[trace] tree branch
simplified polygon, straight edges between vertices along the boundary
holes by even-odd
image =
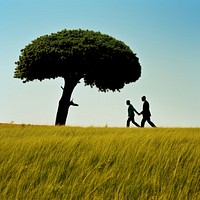
[[[79,106],[79,105],[73,102],[73,99],[69,102],[70,106]]]

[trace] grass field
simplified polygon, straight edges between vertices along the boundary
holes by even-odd
[[[143,129],[139,128],[126,128],[64,127],[42,126],[18,125],[6,125],[0,124],[0,199],[3,200],[49,200],[53,199],[57,200],[61,199],[72,200],[131,200],[200,200],[200,128],[147,128]]]

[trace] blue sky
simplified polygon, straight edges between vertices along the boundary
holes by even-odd
[[[140,112],[142,107],[141,96],[145,95],[151,106],[152,120],[159,127],[200,127],[200,64],[199,60],[200,48],[200,0],[194,0],[124,0],[28,0],[0,0],[0,22],[1,26],[0,39],[0,111],[0,122],[10,123],[41,124],[54,125],[58,103],[62,92],[63,79],[59,78],[55,80],[35,81],[23,84],[21,80],[13,78],[14,70],[21,50],[34,39],[42,35],[53,33],[65,29],[85,29],[97,31],[110,35],[126,43],[139,58],[142,68],[142,76],[137,82],[127,85],[119,92],[100,93],[97,88],[84,87],[83,81],[76,87],[72,95],[75,102],[79,103],[79,107],[71,107],[67,121],[68,125],[77,126],[102,126],[121,127],[125,126],[127,117],[127,106],[124,102],[129,98],[136,109]],[[142,116],[136,116],[136,120],[139,124]]]

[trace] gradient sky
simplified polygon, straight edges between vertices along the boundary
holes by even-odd
[[[84,87],[83,80],[75,89],[72,95],[74,102],[78,103],[80,107],[71,107],[67,121],[70,126],[97,126],[124,127],[127,119],[127,109],[126,100],[130,99],[135,108],[140,112],[142,107],[141,96],[145,95],[151,106],[152,120],[159,127],[200,127],[200,121],[200,8],[200,0],[194,0],[73,0],[0,0],[0,72],[0,122],[9,123],[41,124],[54,125],[58,102],[62,93],[63,80],[59,78],[54,80],[35,81],[23,84],[21,80],[13,78],[15,67],[21,50],[34,39],[42,35],[49,34],[65,29],[85,29],[97,31],[110,35],[126,43],[139,58],[142,68],[142,76],[137,82],[127,85],[119,92],[100,93],[97,88]],[[141,122],[141,116],[136,116],[136,121]]]

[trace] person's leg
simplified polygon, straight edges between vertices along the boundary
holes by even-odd
[[[140,127],[140,125],[135,122],[133,122],[134,125],[138,127]]]
[[[141,127],[144,127],[145,121],[146,123],[146,118],[144,116],[141,122]]]
[[[154,123],[150,120],[150,116],[147,120],[147,121],[152,127],[156,127]]]
[[[129,127],[130,125],[131,118],[129,117],[127,120],[127,125],[125,126]]]
[[[132,120],[131,120],[134,125],[138,127],[140,127],[139,124],[136,123],[133,117]]]

